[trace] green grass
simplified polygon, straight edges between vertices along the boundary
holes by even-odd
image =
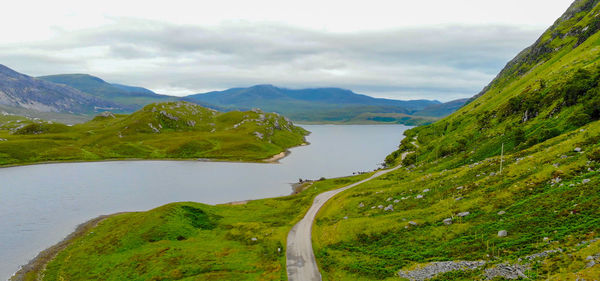
[[[489,267],[502,262],[515,263],[524,256],[560,247],[566,251],[541,263],[534,263],[531,271],[526,273],[531,279],[543,279],[555,276],[573,276],[598,271],[586,269],[580,256],[569,255],[577,251],[575,243],[599,235],[600,227],[600,115],[600,34],[595,31],[581,40],[582,33],[569,31],[592,28],[600,10],[600,5],[596,4],[565,21],[559,21],[531,48],[523,53],[505,69],[482,95],[455,113],[433,124],[406,131],[407,139],[385,160],[390,165],[399,164],[402,151],[415,151],[404,163],[409,169],[400,170],[343,193],[319,213],[313,232],[315,252],[325,280],[398,280],[397,272],[430,262],[456,260],[487,260]],[[480,278],[481,270],[469,273],[450,273],[437,279],[471,280]],[[370,207],[393,203],[395,211],[389,212]],[[504,145],[504,172],[499,176],[500,156]],[[503,239],[497,236],[499,230],[507,230],[509,235]],[[454,224],[447,226],[441,221],[454,217]],[[458,212],[471,212],[467,217],[457,217]],[[592,1],[578,1],[576,5],[584,6]],[[415,221],[418,226],[409,226],[408,221]],[[425,196],[419,200],[414,197],[420,194]],[[574,152],[578,146],[584,153]],[[357,208],[362,201],[366,208]],[[545,236],[553,243],[543,242]],[[583,185],[584,178],[592,181]],[[553,49],[543,49],[544,44]]]
[[[85,123],[71,126],[9,115],[0,117],[0,138],[7,140],[0,142],[0,165],[13,165],[53,161],[91,161],[107,159],[192,159],[203,158],[229,160],[259,161],[303,143],[306,131],[294,125],[285,118],[275,114],[256,111],[242,112],[236,111],[221,113],[186,102],[170,102],[149,105],[130,115],[100,115]]]
[[[191,202],[173,203],[145,212],[117,214],[103,221],[96,227],[82,236],[77,238],[51,262],[43,273],[43,280],[191,280],[286,280],[285,265],[285,248],[287,234],[291,228],[304,214],[317,194],[361,180],[370,176],[366,174],[354,177],[316,181],[306,190],[296,195],[251,201],[242,205],[218,205],[214,206]],[[39,272],[28,273],[28,280],[35,280]]]

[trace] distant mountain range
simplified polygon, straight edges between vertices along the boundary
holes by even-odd
[[[101,111],[111,111],[119,113],[131,113],[150,103],[181,100],[187,101],[222,111],[239,110],[248,110],[254,108],[259,108],[267,112],[276,112],[286,116],[295,121],[308,122],[372,123],[377,122],[413,124],[428,123],[438,118],[449,114],[461,107],[467,100],[458,100],[446,103],[433,100],[399,100],[376,98],[355,93],[349,90],[336,88],[289,89],[276,87],[272,85],[258,85],[246,88],[238,88],[179,97],[158,94],[146,88],[111,83],[87,74],[66,74],[36,77],[31,77],[17,72],[0,64],[0,109],[6,111],[38,117],[41,113],[59,113],[90,117]],[[45,118],[54,119],[46,114]],[[60,121],[65,121],[62,115]]]

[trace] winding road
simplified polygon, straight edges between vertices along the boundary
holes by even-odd
[[[369,181],[402,167],[400,165],[391,169],[383,170],[377,172],[368,178],[341,188],[325,192],[318,195],[314,200],[312,205],[304,217],[292,229],[289,233],[287,239],[287,250],[286,254],[287,268],[288,281],[306,281],[321,280],[321,275],[318,268],[313,251],[311,238],[311,234],[313,222],[319,210],[326,202],[339,193],[351,188]],[[406,154],[402,154],[402,159],[404,158]]]

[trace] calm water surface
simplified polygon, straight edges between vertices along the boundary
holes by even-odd
[[[0,168],[0,280],[9,278],[15,271],[42,250],[56,243],[71,232],[78,224],[100,215],[118,212],[147,210],[167,203],[179,201],[192,201],[213,204],[286,195],[292,193],[290,183],[296,182],[298,178],[311,179],[338,177],[349,175],[356,171],[368,171],[377,168],[387,154],[395,150],[402,137],[402,133],[409,127],[398,125],[304,125],[312,134],[306,138],[311,145],[291,149],[292,153],[277,164],[239,163],[184,161],[131,161],[51,164],[6,168]]]

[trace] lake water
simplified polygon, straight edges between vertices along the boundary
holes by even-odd
[[[291,149],[292,153],[277,164],[182,161],[128,161],[50,164],[5,168],[0,168],[0,279],[9,278],[21,265],[26,263],[40,251],[56,243],[73,231],[78,224],[100,215],[126,211],[138,211],[151,209],[167,203],[181,201],[193,201],[211,204],[288,195],[292,192],[290,183],[297,182],[299,178],[312,179],[346,176],[356,171],[368,171],[377,168],[385,156],[396,149],[407,127],[400,125],[302,125],[313,133],[307,137],[310,145]]]

